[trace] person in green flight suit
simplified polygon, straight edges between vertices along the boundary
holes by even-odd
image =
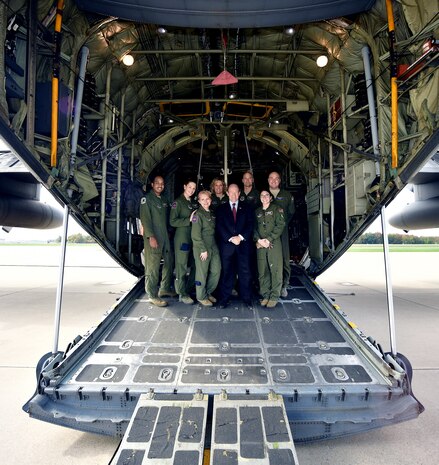
[[[254,179],[253,175],[251,171],[246,171],[243,175],[242,180],[243,188],[241,191],[239,200],[247,203],[251,205],[255,210],[261,205],[259,192],[254,186]]]
[[[248,170],[243,173],[242,182],[243,187],[240,193],[239,201],[249,204],[254,210],[261,206],[260,197],[259,191],[255,188],[254,183],[254,178],[253,174],[251,170]],[[255,294],[259,293],[259,281],[257,267],[256,253],[256,249],[252,248],[250,256],[250,262],[252,277],[252,284]]]
[[[181,302],[188,304],[193,304],[194,302],[190,296],[190,292],[194,286],[195,272],[195,264],[192,250],[191,227],[190,217],[193,211],[198,207],[192,197],[196,189],[196,183],[189,180],[183,186],[183,193],[171,204],[170,219],[170,225],[175,228],[174,242],[175,260],[175,290],[179,296]]]
[[[215,215],[210,211],[211,199],[211,193],[207,191],[201,191],[198,195],[198,201],[201,207],[193,213],[191,218],[192,226],[191,235],[193,243],[193,250],[196,267],[196,272],[195,279],[197,300],[204,306],[211,306],[216,302],[216,298],[212,296],[218,284],[221,272],[221,262],[218,248],[215,238]]]
[[[210,210],[215,211],[218,206],[225,203],[228,203],[229,199],[226,190],[226,185],[223,179],[219,178],[214,178],[210,184],[211,196],[211,201]]]
[[[290,193],[284,189],[279,188],[281,180],[279,172],[271,172],[268,177],[269,190],[273,197],[272,201],[282,208],[284,212],[286,223],[284,230],[281,237],[283,258],[283,281],[281,293],[281,297],[287,297],[288,295],[287,289],[291,273],[290,260],[290,253],[289,242],[288,225],[292,218],[295,212],[295,208],[294,199]]]
[[[162,196],[165,185],[163,177],[159,176],[155,176],[151,185],[153,189],[141,199],[140,212],[140,217],[143,228],[145,259],[145,289],[149,298],[149,302],[156,306],[163,307],[167,306],[167,302],[160,297],[172,297],[176,295],[171,289],[171,285],[173,268],[173,259],[168,232],[169,204]],[[162,258],[164,260],[160,285],[160,289],[158,289],[160,276],[160,263]]]
[[[281,292],[283,281],[283,272],[282,249],[281,236],[286,224],[284,216],[283,209],[272,201],[272,194],[267,190],[262,190],[260,196],[262,206],[256,209],[255,213],[256,217],[254,235],[257,251],[257,263],[259,279],[260,293],[262,297],[261,305],[271,309],[276,306]]]

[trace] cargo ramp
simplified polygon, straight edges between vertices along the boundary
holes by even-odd
[[[179,406],[180,423],[184,424],[184,411],[199,408],[199,432],[209,424],[216,425],[217,418],[230,408],[237,422],[242,424],[241,412],[258,408],[259,439],[265,452],[260,464],[270,463],[270,454],[277,455],[266,436],[265,406],[281,409],[294,433],[290,438],[291,445],[285,455],[296,460],[292,440],[299,442],[333,438],[359,432],[413,418],[424,410],[411,392],[410,366],[402,356],[396,360],[381,351],[379,344],[364,335],[306,274],[298,271],[291,279],[287,297],[272,311],[260,306],[256,300],[251,308],[236,299],[226,308],[185,305],[176,299],[169,299],[169,306],[163,309],[152,306],[145,296],[143,279],[139,281],[108,313],[99,324],[84,335],[75,339],[66,351],[43,358],[37,370],[38,384],[37,392],[24,408],[32,417],[84,431],[123,437],[131,420],[132,429],[140,408],[158,408],[158,412],[172,405]],[[230,463],[241,463],[247,433],[239,428],[234,434],[238,439],[234,444],[215,442],[222,433],[213,426],[208,443],[214,458],[224,450],[231,450],[234,458]],[[178,456],[201,456],[204,436],[196,443],[185,444]],[[185,433],[180,425],[174,432],[176,444],[180,445],[180,435]],[[146,455],[150,454],[154,439],[153,429]]]

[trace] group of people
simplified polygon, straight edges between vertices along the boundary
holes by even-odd
[[[183,187],[183,192],[171,205],[163,195],[165,184],[163,177],[157,176],[153,179],[151,191],[141,199],[140,215],[143,228],[145,263],[145,289],[151,304],[160,307],[168,306],[164,297],[178,297],[184,304],[193,304],[193,288],[198,302],[207,307],[216,304],[221,308],[226,307],[236,287],[243,303],[251,308],[255,280],[258,284],[261,305],[268,308],[275,308],[280,297],[287,297],[287,288],[290,276],[288,225],[295,211],[293,198],[289,192],[280,187],[281,178],[278,172],[271,172],[268,177],[268,186],[259,192],[255,189],[253,174],[248,170],[242,177],[243,190],[236,184],[231,184],[227,187],[222,179],[216,178],[211,182],[211,191],[201,190],[195,199],[196,183],[188,180]],[[171,247],[170,228],[174,230],[174,248]],[[172,285],[175,258],[174,292]],[[160,278],[160,264],[163,259],[163,265]],[[257,277],[253,271],[257,267]]]

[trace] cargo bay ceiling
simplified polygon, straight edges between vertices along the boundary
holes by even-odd
[[[377,97],[385,105],[377,111],[388,112],[390,90],[387,18],[385,1],[361,1],[242,1],[233,3],[226,1],[204,2],[200,1],[168,2],[145,0],[133,2],[87,1],[65,2],[63,20],[62,57],[70,63],[61,70],[61,79],[70,88],[74,87],[80,48],[85,45],[89,50],[88,72],[96,84],[96,93],[102,97],[109,87],[111,104],[120,112],[123,100],[126,138],[133,133],[143,148],[164,129],[187,122],[192,116],[202,123],[259,122],[255,127],[277,123],[310,149],[310,132],[321,133],[327,129],[328,97],[331,104],[342,94],[340,72],[346,73],[347,93],[355,93],[353,77],[364,72],[362,50],[364,46],[370,47]],[[405,1],[394,3],[397,42],[403,44],[399,61],[404,62],[408,53],[414,53],[437,28],[433,3],[418,10]],[[237,78],[236,84],[214,85],[213,80],[225,70]],[[39,18],[50,25],[51,2],[40,1]],[[384,117],[380,128],[382,139],[390,140],[390,125],[383,124],[390,116]],[[328,58],[327,66],[317,67],[316,60],[321,54]],[[123,58],[130,54],[135,60],[131,66],[124,65]],[[401,121],[400,130],[403,136],[407,134],[407,122]],[[421,26],[430,16],[432,20],[424,30]],[[353,144],[362,142],[360,133]],[[216,144],[215,130],[209,129]],[[421,110],[414,107],[415,114],[419,117]]]
[[[391,129],[390,120],[390,64],[386,1],[289,1],[285,0],[221,1],[183,1],[141,0],[128,2],[70,0],[58,2],[39,0],[33,17],[27,1],[0,2],[2,40],[6,42],[6,76],[7,100],[0,94],[0,108],[15,133],[22,139],[38,161],[39,176],[72,211],[86,228],[118,257],[119,251],[118,237],[111,239],[105,224],[105,204],[125,190],[101,185],[105,162],[109,161],[110,184],[134,180],[139,184],[147,184],[156,170],[174,176],[174,184],[181,190],[182,175],[196,175],[201,161],[206,181],[222,173],[226,156],[238,176],[253,163],[256,179],[271,169],[287,169],[302,175],[302,198],[317,185],[318,156],[324,169],[328,168],[327,155],[332,143],[335,160],[343,165],[343,150],[350,164],[362,157],[376,163],[381,199],[391,191],[389,185],[416,156],[421,143],[437,132],[438,80],[437,66],[425,72],[422,79],[408,80],[400,93],[399,144],[399,169],[389,170]],[[409,66],[422,54],[422,45],[438,31],[438,1],[392,2],[395,19],[395,42],[398,52],[398,64]],[[54,29],[57,3],[63,6],[59,61],[60,94],[66,96],[67,108],[58,126],[58,150],[56,166],[50,163],[50,108],[40,102],[50,99],[50,85],[58,41]],[[377,105],[380,154],[375,154],[367,135],[367,108],[365,114],[364,47],[370,50],[370,62]],[[72,117],[81,59],[87,48],[85,84],[77,155],[71,158]],[[36,101],[18,72],[27,66],[26,39],[32,38],[27,48],[35,47]],[[340,96],[353,97],[345,102],[347,136],[341,132]],[[36,110],[35,127],[23,122],[32,109]],[[320,68],[315,61],[321,55],[327,57],[328,63]],[[134,60],[129,67],[123,62],[128,54]],[[328,126],[339,125],[328,137]],[[218,85],[214,82],[218,77],[227,79]],[[350,228],[342,228],[340,238]]]
[[[375,3],[369,0],[360,2],[308,2],[306,7],[300,2],[270,2],[271,10],[267,10],[267,2],[237,2],[237,11],[221,14],[222,3],[227,6],[223,10],[233,9],[229,2],[160,2],[149,1],[126,3],[77,1],[77,6],[86,10],[115,16],[99,20],[99,16],[88,15],[88,21],[93,21],[92,29],[83,24],[84,43],[90,50],[89,72],[95,76],[98,91],[104,93],[109,63],[113,65],[111,81],[111,97],[120,109],[121,94],[125,93],[125,111],[128,115],[136,108],[138,116],[147,110],[159,108],[159,103],[178,102],[190,102],[194,105],[162,105],[165,111],[184,114],[203,115],[222,111],[232,95],[235,101],[265,105],[269,111],[257,107],[236,109],[229,114],[241,113],[258,118],[262,116],[278,118],[279,113],[284,115],[301,110],[326,112],[326,98],[321,90],[339,96],[339,64],[347,68],[353,73],[362,71],[361,50],[367,40],[373,41],[373,36],[364,37],[362,31],[349,19],[312,22],[324,18],[337,18],[369,9]],[[215,86],[211,82],[225,69],[238,79],[236,84]],[[317,68],[316,58],[322,54],[327,55],[330,61],[326,68]],[[377,31],[386,25],[385,11],[375,17]],[[134,64],[127,68],[121,61],[127,53],[134,57]],[[291,27],[294,32],[289,34],[286,27]],[[213,4],[218,11],[209,11]],[[161,25],[166,32],[160,35]],[[206,11],[199,12],[205,4]]]

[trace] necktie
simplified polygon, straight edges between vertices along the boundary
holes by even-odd
[[[237,204],[233,203],[232,206],[232,211],[235,224],[236,222],[236,207],[235,205]]]

